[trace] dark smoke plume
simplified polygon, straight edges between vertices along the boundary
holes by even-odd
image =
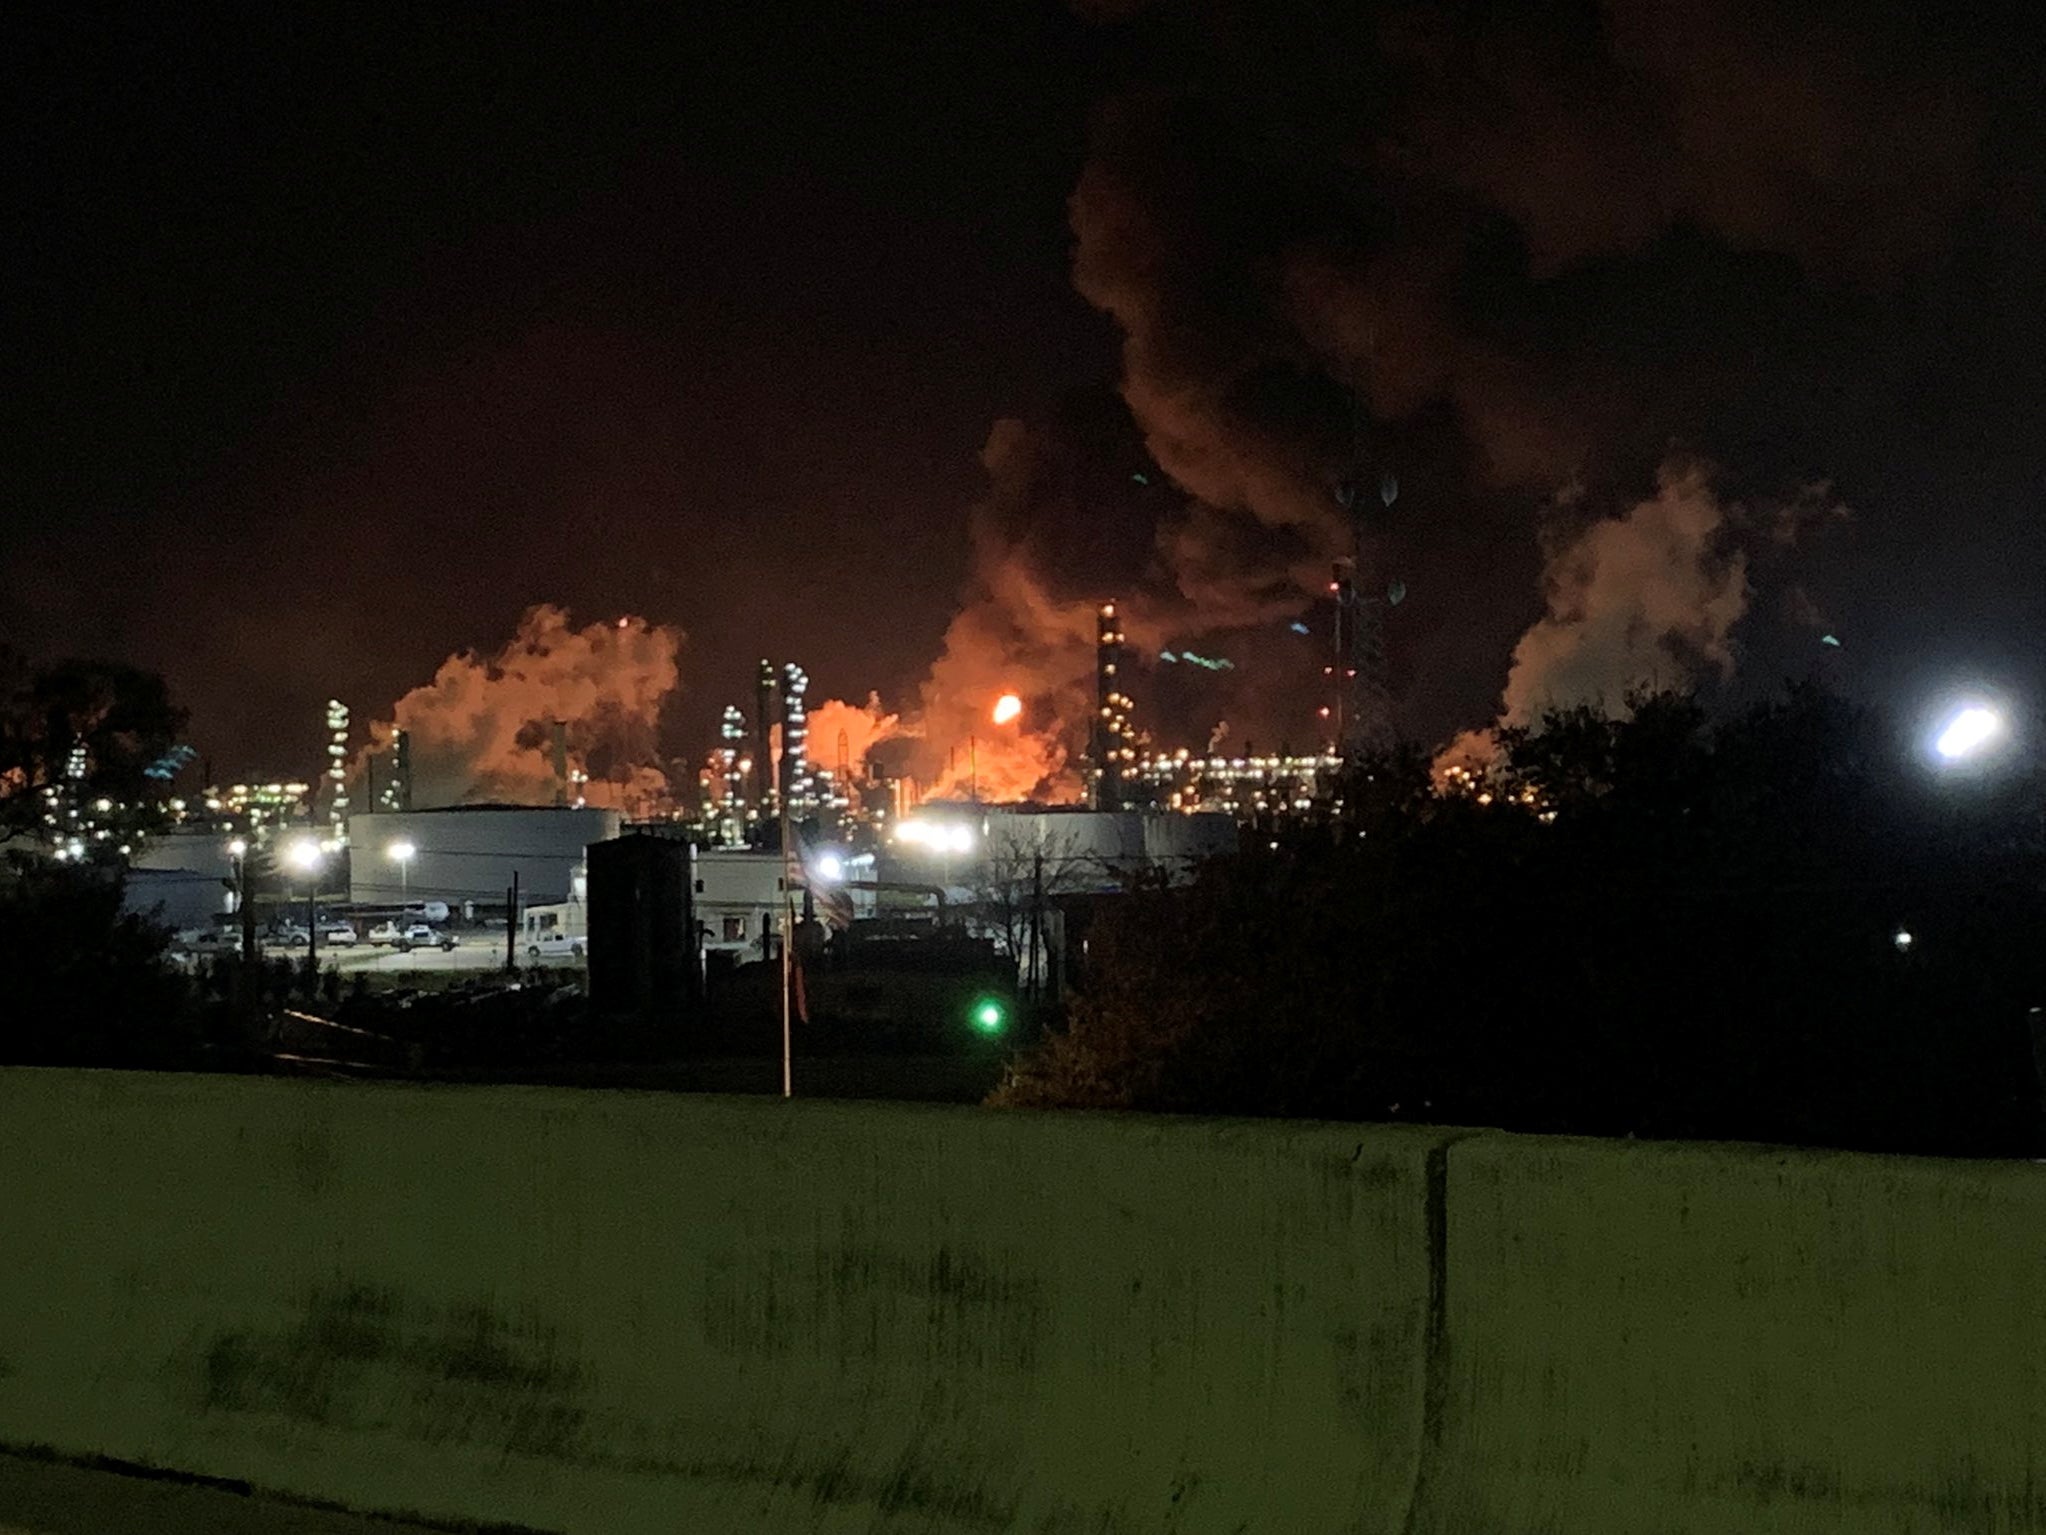
[[[1771,377],[1768,348],[1850,347],[1886,304],[1944,261],[1955,229],[1980,212],[1987,111],[1967,81],[1979,65],[1930,13],[1695,0],[1611,0],[1603,6],[1254,6],[1188,2],[1143,10],[1158,64],[1102,109],[1090,159],[1071,200],[1075,286],[1123,329],[1123,392],[1153,458],[1193,502],[1161,535],[1161,558],[1188,612],[1217,626],[1264,621],[1285,606],[1278,593],[1316,591],[1349,535],[1334,490],[1347,478],[1424,460],[1432,515],[1449,520],[1518,501],[1524,549],[1533,514],[1568,484],[1591,486],[1590,504],[1617,507],[1682,440],[1775,498],[1813,475],[1781,447],[1785,414],[1812,421],[1811,391],[1790,367]],[[1600,592],[1604,612],[1628,612],[1629,644],[1656,650],[1697,638],[1718,667],[1743,582],[1667,580],[1684,566],[1605,559],[1600,581],[1639,577],[1637,593]],[[1583,544],[1612,554],[1659,512],[1719,505],[1673,458],[1657,495]],[[1550,612],[1522,641],[1508,712],[1556,645],[1586,660],[1610,649]],[[1712,516],[1714,538],[1760,535]]]

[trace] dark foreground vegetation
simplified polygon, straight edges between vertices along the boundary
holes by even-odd
[[[1507,737],[1493,778],[1439,794],[1420,755],[1400,752],[1356,769],[1314,816],[1259,832],[1184,889],[1139,891],[1097,905],[1079,986],[1041,1022],[1022,1004],[995,1038],[963,1027],[974,1000],[1008,984],[970,965],[904,977],[821,958],[811,969],[812,1023],[797,1026],[798,1084],[809,1092],[958,1099],[978,1095],[1015,1051],[994,1103],[1497,1125],[1534,1131],[1767,1141],[1950,1155],[2046,1155],[2034,1046],[2046,1001],[2046,792],[2028,739],[1981,769],[1936,770],[1908,731],[1818,691],[1798,690],[1717,724],[1679,696],[1642,697],[1620,723],[1580,710]],[[162,930],[126,914],[108,871],[16,860],[0,873],[0,1064],[337,1073],[779,1091],[779,1027],[772,967],[720,977],[691,1035],[593,1016],[582,990],[558,973],[476,977],[433,992],[368,993],[328,973],[312,992],[288,960],[177,967]]]
[[[1101,918],[1091,939],[1090,983],[1062,1028],[1015,1066],[998,1103],[1476,1123],[1538,1131],[1771,1141],[1938,1154],[2044,1155],[2032,1035],[2046,999],[2046,802],[2035,767],[1938,773],[1907,733],[1819,691],[1796,690],[1715,727],[1685,698],[1644,697],[1624,723],[1576,711],[1510,737],[1489,797],[1431,794],[1424,760],[1404,753],[1359,770],[1321,821],[1210,869],[1189,889],[1138,894]]]

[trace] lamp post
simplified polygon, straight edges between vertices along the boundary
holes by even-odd
[[[308,948],[307,985],[309,994],[316,988],[318,969],[318,899],[319,877],[324,865],[324,854],[318,844],[310,838],[299,838],[287,847],[286,858],[290,867],[306,876],[307,891]]]
[[[417,852],[416,845],[410,841],[401,839],[390,844],[387,850],[388,857],[399,865],[401,876],[401,907],[409,905],[409,865]]]
[[[1944,763],[1956,765],[1978,760],[1990,752],[2003,738],[2008,727],[2002,711],[1987,703],[1971,702],[1962,705],[1945,717],[1933,742],[1933,750]]]

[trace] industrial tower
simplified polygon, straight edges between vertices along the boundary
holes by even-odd
[[[402,813],[411,811],[412,781],[409,733],[402,728],[394,727],[391,733],[389,748],[385,754],[388,760],[388,777],[382,788],[373,795],[373,809],[386,813]]]
[[[1097,705],[1090,735],[1091,805],[1096,810],[1112,810],[1124,807],[1126,780],[1133,772],[1135,758],[1131,717],[1133,702],[1122,690],[1121,671],[1127,656],[1115,602],[1106,602],[1099,608],[1097,634]]]
[[[720,746],[713,754],[715,785],[714,816],[719,842],[726,846],[742,846],[748,818],[746,799],[746,776],[751,764],[745,755],[746,726],[742,710],[737,705],[728,705],[723,712],[720,730]]]
[[[773,663],[764,657],[759,664],[756,686],[755,735],[753,756],[755,785],[754,800],[763,823],[778,813],[777,788],[771,738],[771,726],[774,718],[777,679]]]
[[[346,845],[348,807],[346,758],[350,724],[350,710],[339,699],[329,699],[326,706],[325,723],[329,738],[326,750],[330,762],[326,772],[330,787],[330,837],[335,846]]]
[[[1329,588],[1334,606],[1330,660],[1322,667],[1327,701],[1318,712],[1327,725],[1329,750],[1346,758],[1391,747],[1394,739],[1384,629],[1384,611],[1403,597],[1405,589],[1395,581],[1379,593],[1375,588],[1359,591],[1358,572],[1365,550],[1365,516],[1355,482],[1346,481],[1337,488],[1337,500],[1348,515],[1352,552],[1335,560]],[[1397,479],[1388,471],[1382,478],[1379,492],[1382,505],[1388,510],[1397,495]]]
[[[804,668],[792,662],[784,665],[781,682],[782,704],[782,749],[779,772],[780,789],[787,802],[790,815],[799,820],[815,811],[815,782],[808,759],[807,740],[808,729],[805,698],[809,680]]]

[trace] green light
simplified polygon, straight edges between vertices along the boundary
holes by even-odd
[[[991,1034],[1001,1031],[1005,1022],[1005,1011],[1000,1003],[992,999],[985,999],[976,1004],[971,1015],[973,1023],[982,1031]]]

